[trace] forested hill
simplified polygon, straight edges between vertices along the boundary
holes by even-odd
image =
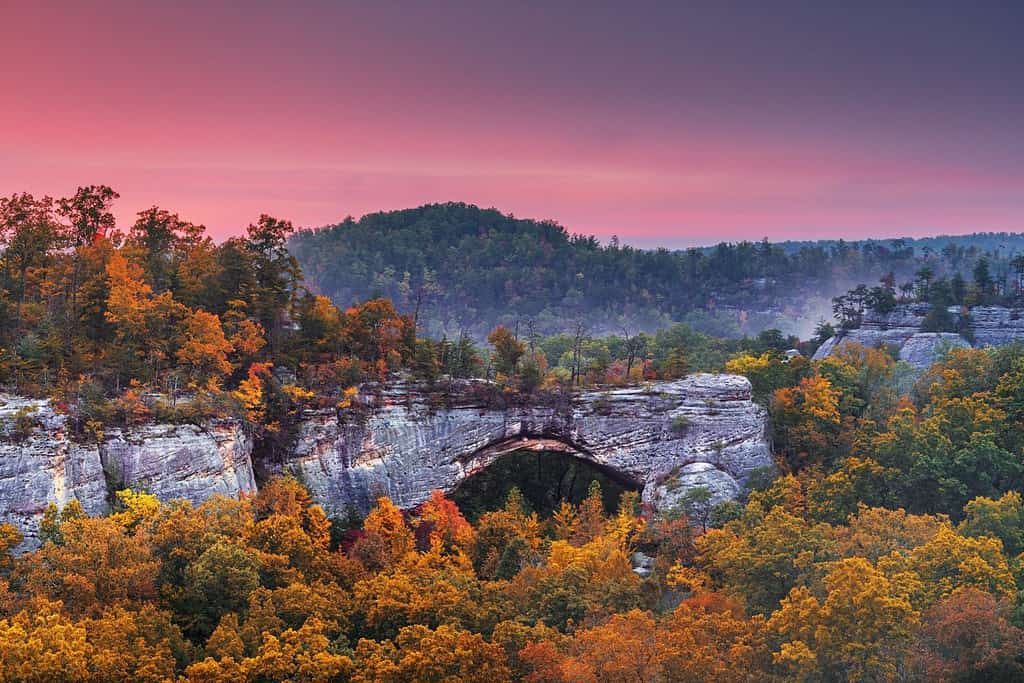
[[[572,331],[581,323],[591,333],[649,330],[674,322],[687,322],[700,331],[727,336],[750,335],[770,326],[806,336],[818,320],[832,316],[830,298],[856,283],[875,281],[889,272],[906,279],[925,264],[938,273],[954,268],[968,268],[985,253],[979,248],[954,244],[944,251],[917,250],[901,242],[774,244],[750,241],[682,251],[636,249],[613,241],[605,246],[592,236],[573,235],[555,222],[522,219],[458,202],[371,214],[320,229],[300,231],[291,240],[290,249],[299,260],[310,286],[342,306],[374,296],[392,297],[406,313],[417,314],[420,325],[432,336],[467,332],[480,339],[497,324],[528,326],[538,333]]]

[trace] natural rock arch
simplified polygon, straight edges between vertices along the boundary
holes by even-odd
[[[465,477],[446,492],[466,514],[474,515],[501,507],[514,486],[530,508],[542,514],[553,512],[564,501],[579,504],[586,497],[593,482],[599,483],[606,506],[615,506],[621,494],[630,491],[642,493],[645,482],[604,464],[585,448],[561,438],[542,435],[523,435],[496,442],[463,457]]]
[[[534,435],[522,434],[511,436],[490,444],[459,458],[463,463],[468,477],[486,468],[492,463],[503,456],[518,451],[537,451],[566,453],[591,462],[597,463],[593,456],[584,448],[572,443],[567,439],[552,435]]]
[[[365,513],[378,495],[387,495],[401,507],[410,508],[424,501],[435,488],[448,492],[507,452],[527,447],[571,453],[642,489],[644,501],[656,507],[674,504],[680,493],[695,486],[707,486],[714,501],[734,498],[752,472],[772,465],[766,431],[766,411],[752,402],[749,381],[739,376],[698,374],[673,382],[582,393],[565,407],[520,406],[498,409],[470,401],[443,408],[430,408],[428,398],[397,389],[367,402],[363,420],[348,421],[332,411],[310,415],[305,422],[292,459],[285,466],[309,487],[314,497],[334,515],[351,508]]]
[[[451,490],[505,449],[524,446],[574,450],[581,457],[643,487],[643,500],[656,507],[669,505],[693,486],[707,486],[716,501],[734,497],[754,470],[771,466],[764,409],[751,402],[749,381],[732,375],[694,375],[678,381],[582,393],[562,405],[519,405],[499,409],[478,398],[494,390],[484,382],[457,383],[447,397],[448,407],[435,406],[436,395],[418,393],[414,387],[393,387],[386,392],[357,396],[357,409],[309,412],[300,423],[297,444],[282,469],[297,476],[330,514],[339,515],[350,509],[366,513],[378,495],[387,495],[405,509],[426,501],[433,489]],[[0,395],[0,522],[12,522],[25,534],[25,547],[35,546],[39,522],[49,502],[62,506],[76,498],[90,514],[106,514],[114,491],[123,487],[152,492],[164,501],[182,497],[197,504],[216,493],[233,496],[254,491],[253,442],[244,424],[222,419],[202,425],[144,425],[124,430],[109,429],[101,444],[76,441],[66,427],[67,418],[47,402]],[[18,413],[30,409],[37,425],[25,439],[11,432]]]

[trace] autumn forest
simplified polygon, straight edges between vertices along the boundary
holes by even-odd
[[[263,214],[240,235],[216,244],[201,226],[157,206],[140,212],[132,225],[118,226],[112,211],[118,192],[98,184],[61,199],[18,193],[0,199],[0,392],[50,400],[81,444],[103,441],[105,430],[149,423],[201,424],[210,419],[236,419],[252,434],[261,464],[258,494],[163,501],[145,490],[120,490],[107,516],[88,516],[76,502],[50,506],[39,525],[39,548],[25,552],[16,526],[0,524],[0,681],[480,682],[925,681],[1024,681],[1024,346],[950,349],[923,372],[900,362],[889,349],[847,344],[825,359],[810,359],[827,332],[805,340],[770,329],[746,336],[718,337],[669,319],[652,330],[594,334],[581,325],[553,333],[504,319],[484,334],[426,335],[432,296],[429,284],[391,272],[389,298],[332,301],[307,280],[290,246],[292,223]],[[743,375],[768,416],[775,467],[752,477],[738,499],[712,503],[707,490],[693,489],[674,510],[652,510],[637,492],[594,474],[553,495],[540,478],[521,479],[513,460],[495,466],[474,494],[436,492],[420,506],[404,510],[382,495],[368,512],[328,516],[298,478],[283,475],[279,464],[296,437],[296,423],[306,409],[350,411],[358,387],[415,384],[441,407],[454,381],[477,377],[494,405],[570,402],[578,392],[672,380],[697,371]],[[3,437],[23,440],[44,427],[26,410]],[[738,291],[751,273],[742,272],[728,281]],[[794,259],[767,245],[764,258]],[[638,263],[668,258],[629,252]],[[299,235],[296,248],[307,249],[312,236]]]

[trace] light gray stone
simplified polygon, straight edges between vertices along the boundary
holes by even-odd
[[[389,392],[370,404],[362,420],[346,412],[329,411],[309,414],[303,422],[295,451],[285,466],[309,488],[314,498],[333,515],[352,509],[365,513],[379,495],[388,495],[399,507],[411,508],[425,501],[434,489],[448,492],[504,454],[519,449],[566,451],[593,463],[626,482],[643,487],[643,500],[653,505],[663,482],[684,470],[702,485],[712,482],[719,498],[735,496],[753,471],[772,466],[764,409],[752,402],[749,382],[740,376],[700,374],[672,382],[583,393],[563,408],[537,406],[500,409],[468,404],[432,409],[425,398],[408,389]],[[699,472],[687,466],[703,464]]]
[[[101,462],[111,484],[116,489],[129,488],[155,494],[161,501],[184,499],[197,505],[215,493],[235,497],[242,493],[254,493],[256,486],[251,458],[253,442],[239,421],[221,420],[199,426],[190,424],[176,425],[147,425],[127,430],[109,429],[99,449]]]
[[[976,346],[980,348],[1010,345],[1015,342],[1024,341],[1024,318],[1020,309],[1014,309],[999,307],[975,307],[970,310],[971,328]]]
[[[0,521],[15,525],[25,538],[23,548],[31,548],[37,545],[39,522],[50,502],[62,507],[76,498],[91,516],[108,512],[107,487],[98,450],[95,444],[82,444],[71,441],[65,429],[66,417],[54,411],[48,402],[0,394]],[[15,424],[19,413],[33,417],[36,423],[29,436],[15,434]]]
[[[708,509],[722,502],[736,499],[742,491],[739,482],[727,473],[708,462],[694,462],[681,467],[679,472],[656,486],[650,498],[656,508],[662,510],[680,510],[686,493],[702,487],[710,494],[707,504]]]
[[[39,522],[50,502],[62,507],[76,498],[89,515],[107,514],[116,489],[127,488],[150,492],[163,501],[180,498],[197,503],[216,493],[232,496],[256,490],[251,459],[252,441],[240,422],[216,421],[202,427],[191,425],[148,425],[127,430],[107,429],[102,444],[74,441],[66,428],[66,416],[55,411],[48,402],[0,394],[0,521],[15,524],[26,538],[20,550],[37,547]],[[27,437],[16,433],[15,426],[19,414],[32,416],[37,424]]]
[[[971,344],[959,334],[953,333],[928,333],[921,332],[911,335],[899,350],[899,360],[921,369],[927,368],[940,359],[945,353],[954,348],[971,348]]]
[[[631,565],[635,574],[642,578],[647,578],[651,576],[654,570],[655,558],[642,552],[634,552],[631,556]]]
[[[950,307],[949,311],[954,318],[966,312],[966,328],[974,344],[958,333],[921,333],[921,326],[929,310],[928,304],[904,304],[888,315],[866,314],[859,328],[843,331],[824,342],[814,355],[814,359],[819,360],[832,355],[838,347],[854,342],[869,347],[891,346],[897,349],[900,359],[919,369],[925,369],[937,360],[950,348],[979,348],[1003,346],[1024,341],[1024,319],[1020,310],[995,306],[975,307],[965,312],[958,307]]]

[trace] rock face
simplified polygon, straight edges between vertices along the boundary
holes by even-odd
[[[1016,341],[1024,341],[1024,312],[1018,310],[999,307],[976,307],[970,310],[971,328],[976,346],[981,347],[1010,345]]]
[[[163,501],[181,498],[197,503],[216,493],[232,496],[256,490],[251,459],[252,440],[237,421],[220,421],[201,427],[193,425],[152,425],[130,430],[108,429],[101,444],[73,441],[66,429],[66,417],[54,411],[48,402],[0,395],[0,521],[15,524],[25,537],[24,549],[37,546],[38,523],[50,502],[62,506],[76,498],[90,515],[106,514],[115,491],[126,487],[151,492]]]
[[[899,360],[904,361],[916,368],[923,369],[927,368],[937,361],[949,350],[955,348],[971,348],[971,344],[961,335],[954,333],[931,333],[919,332],[910,336],[899,349]]]
[[[315,500],[331,513],[340,515],[350,508],[365,513],[379,495],[385,494],[406,509],[425,501],[434,489],[449,491],[508,452],[524,448],[567,452],[589,461],[626,484],[643,488],[644,501],[663,508],[676,504],[683,492],[700,485],[709,489],[712,503],[735,497],[753,471],[772,466],[764,410],[751,401],[751,386],[745,378],[728,375],[695,375],[678,381],[580,394],[564,405],[495,407],[481,397],[494,388],[483,382],[464,382],[445,407],[434,406],[432,397],[407,387],[357,395],[354,409],[308,413],[303,419],[295,450],[283,467],[307,484]],[[66,418],[46,402],[0,395],[0,521],[16,524],[25,537],[24,550],[38,545],[38,523],[50,502],[62,506],[76,498],[90,515],[106,514],[117,490],[124,488],[148,491],[163,501],[182,498],[197,504],[216,493],[234,496],[255,490],[251,438],[240,423],[226,419],[201,426],[156,424],[129,429],[107,429],[100,444],[73,441],[66,427]]]
[[[752,402],[749,381],[739,376],[702,374],[671,382],[656,383],[647,388],[626,388],[581,394],[564,407],[516,407],[497,409],[469,401],[442,408],[431,408],[426,397],[400,390],[365,399],[366,410],[361,418],[333,411],[312,414],[304,421],[293,457],[284,466],[301,480],[330,514],[341,514],[348,508],[365,513],[379,495],[387,495],[401,507],[410,508],[426,500],[434,489],[450,491],[506,453],[521,449],[564,451],[589,461],[623,482],[642,488],[644,501],[660,507],[677,500],[673,492],[706,485],[715,502],[735,496],[753,471],[772,466],[764,410]]]
[[[116,490],[126,488],[146,491],[156,495],[160,500],[183,499],[198,503],[215,494],[233,496],[256,491],[256,485],[251,457],[253,444],[251,438],[238,422],[230,420],[212,422],[201,427],[194,425],[148,425],[129,431],[109,430],[99,448],[101,462],[106,475]]]
[[[870,312],[866,313],[859,328],[844,331],[826,341],[815,353],[814,358],[819,359],[829,356],[841,345],[853,342],[869,347],[890,346],[898,349],[899,359],[919,369],[926,368],[938,359],[948,348],[979,348],[1001,346],[1024,340],[1024,319],[1017,310],[1000,307],[973,307],[965,320],[966,336],[956,333],[921,332],[921,327],[930,307],[926,304],[900,304],[891,314],[881,315]],[[951,307],[949,311],[955,319],[961,315],[960,307]]]
[[[107,486],[97,445],[77,444],[66,435],[64,416],[54,413],[47,402],[0,395],[0,521],[14,524],[24,535],[26,548],[37,546],[38,524],[48,504],[52,502],[62,506],[77,498],[87,513],[94,515],[103,514],[108,510]]]

